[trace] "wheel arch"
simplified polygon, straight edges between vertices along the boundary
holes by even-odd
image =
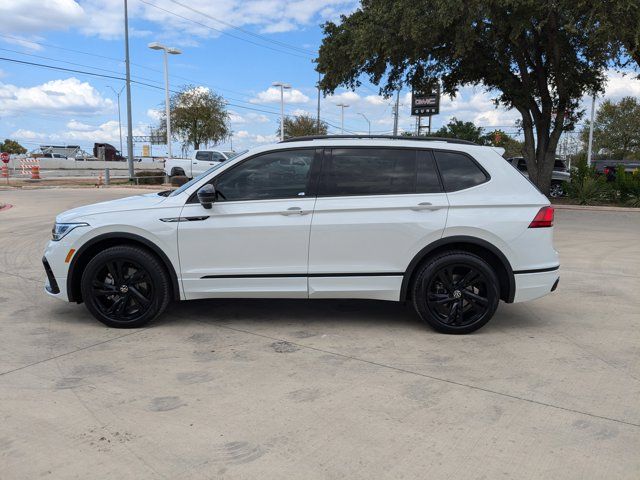
[[[91,239],[79,248],[73,257],[69,267],[67,279],[67,294],[70,302],[82,303],[82,298],[80,284],[83,271],[90,260],[96,253],[112,246],[121,245],[129,245],[141,247],[151,252],[158,258],[168,271],[171,280],[172,296],[174,300],[180,300],[180,291],[178,279],[174,266],[166,254],[155,243],[148,239],[136,234],[125,232],[113,232],[99,235]]]
[[[450,250],[461,250],[478,255],[490,264],[498,277],[500,285],[500,298],[508,303],[512,303],[515,296],[515,279],[512,267],[504,254],[495,246],[485,240],[474,237],[458,235],[442,238],[426,246],[416,254],[409,264],[404,274],[400,294],[400,300],[405,302],[409,297],[411,284],[418,267],[430,258],[442,252]]]

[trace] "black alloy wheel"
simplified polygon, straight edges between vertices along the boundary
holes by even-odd
[[[165,269],[155,256],[143,249],[131,246],[119,246],[106,249],[95,256],[86,267],[82,279],[82,296],[87,307],[98,320],[112,327],[127,328],[139,327],[156,317],[165,309],[169,299],[169,280]]]
[[[437,330],[446,333],[469,333],[479,328],[488,322],[495,312],[499,299],[499,283],[494,271],[481,257],[465,252],[450,252],[435,258],[423,266],[414,283],[413,294],[414,305],[421,318]]]

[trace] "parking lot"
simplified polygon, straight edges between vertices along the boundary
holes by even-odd
[[[138,193],[123,189],[42,189],[0,191],[0,201],[14,205],[0,214],[0,478],[137,478],[200,479],[220,478],[311,479],[510,478],[527,479],[640,478],[640,213],[566,210],[556,211],[556,247],[561,255],[561,281],[556,293],[526,304],[501,305],[493,320],[473,336],[442,336],[425,327],[405,305],[381,302],[345,301],[217,300],[178,303],[147,329],[112,330],[99,323],[80,305],[63,303],[43,293],[44,275],[40,261],[55,215],[68,208]]]

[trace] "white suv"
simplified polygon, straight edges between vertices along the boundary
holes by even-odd
[[[555,290],[559,279],[559,260],[553,245],[553,210],[547,198],[493,149],[455,140],[359,137],[305,137],[258,148],[218,165],[174,191],[141,195],[74,209],[59,215],[43,259],[48,279],[46,292],[67,301],[84,302],[92,315],[112,327],[138,327],[160,315],[170,301],[209,298],[355,298],[411,302],[422,319],[440,332],[467,333],[482,327],[493,315],[500,299],[508,303],[535,299]]]

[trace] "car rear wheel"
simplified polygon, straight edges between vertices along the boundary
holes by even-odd
[[[168,304],[170,297],[170,280],[165,268],[155,256],[142,248],[124,245],[107,248],[89,261],[83,273],[81,282],[82,296],[88,310],[101,322],[111,327],[122,328],[134,328],[141,327],[161,314]]]
[[[477,255],[461,251],[452,251],[440,255],[423,264],[418,271],[413,284],[412,295],[414,307],[420,318],[441,333],[462,334],[473,332],[487,323],[495,313],[499,300],[499,280],[489,264]]]
[[[549,196],[553,198],[557,198],[561,197],[565,195],[565,191],[564,184],[561,182],[555,182],[551,184],[549,192]]]

